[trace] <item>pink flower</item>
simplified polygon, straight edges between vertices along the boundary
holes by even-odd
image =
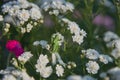
[[[94,18],[93,23],[97,25],[99,25],[97,26],[103,25],[104,21],[104,16],[102,15],[98,15]]]
[[[100,14],[96,16],[95,17],[93,20],[93,24],[97,25],[98,26],[103,26],[108,30],[114,30],[114,20],[109,16],[104,16]]]
[[[18,42],[20,41],[14,40],[8,40],[7,45],[6,43],[6,47],[9,51],[14,53],[16,57],[19,57],[24,51],[20,43]]]

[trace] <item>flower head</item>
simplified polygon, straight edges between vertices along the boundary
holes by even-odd
[[[16,57],[19,57],[24,51],[20,43],[18,42],[20,41],[14,40],[8,40],[7,44],[6,42],[6,47],[9,51],[14,53]]]

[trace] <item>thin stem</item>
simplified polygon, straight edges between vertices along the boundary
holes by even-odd
[[[10,52],[7,59],[7,67],[9,67],[10,60],[11,56]]]

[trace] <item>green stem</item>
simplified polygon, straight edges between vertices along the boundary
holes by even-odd
[[[9,67],[10,60],[11,56],[11,53],[9,53],[7,60],[7,67]]]

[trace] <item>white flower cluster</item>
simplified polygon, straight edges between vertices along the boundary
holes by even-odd
[[[52,66],[47,66],[48,62],[49,64],[48,56],[46,55],[41,54],[38,60],[37,59],[37,64],[35,65],[36,69],[36,72],[39,72],[40,74],[43,78],[47,78],[53,73],[53,69]],[[60,64],[56,64],[55,69],[56,72],[55,72],[59,78],[60,77],[63,76],[64,70],[63,66]]]
[[[88,75],[83,76],[83,77],[79,75],[70,75],[72,76],[68,76],[67,80],[96,80],[96,79]]]
[[[82,42],[83,43],[84,36],[85,38],[87,33],[82,29],[80,29],[79,25],[76,23],[69,20],[65,18],[63,18],[62,21],[68,25],[68,31],[69,29],[72,35],[73,33],[72,38],[74,43],[75,42],[79,44],[79,46]]]
[[[7,3],[6,3],[2,6],[2,10],[3,14],[5,14],[4,20],[5,22],[14,24],[15,26],[19,26],[24,24],[25,23],[30,21],[30,20],[34,22],[35,23],[40,21],[43,17],[41,13],[40,8],[35,4],[31,3],[26,0],[19,0],[15,1],[11,1]],[[23,27],[18,27],[20,28],[22,33],[29,32],[30,32],[31,28],[32,30],[33,25],[29,23],[27,24],[27,28]]]
[[[95,74],[98,73],[99,68],[100,68],[98,63],[95,61],[89,61],[86,65],[86,69],[88,72],[89,73]]]
[[[42,48],[45,49],[49,50],[50,48],[50,46],[46,40],[41,40],[39,41],[34,41],[33,44],[35,46],[41,45]]]
[[[85,50],[82,50],[83,55],[84,54],[86,58],[90,59],[91,61],[90,60],[87,64],[86,62],[86,68],[87,66],[86,71],[87,69],[88,73],[96,74],[98,72],[99,68],[100,68],[98,63],[95,61],[97,60],[105,64],[108,64],[109,62],[113,62],[113,60],[110,56],[102,54],[98,54],[100,53],[94,49],[89,49]]]
[[[61,65],[57,64],[56,67],[56,73],[58,77],[63,76],[64,70],[64,69]]]
[[[103,40],[107,43],[106,46],[108,47],[112,47],[113,45],[113,41],[119,38],[118,35],[117,35],[114,33],[110,31],[109,31],[105,33],[104,36]]]
[[[31,52],[25,52],[19,56],[18,59],[20,61],[24,63],[26,63],[33,55],[32,56]]]
[[[41,54],[39,57],[38,61],[37,59],[37,64],[35,65],[36,69],[36,72],[39,72],[40,74],[43,78],[47,78],[52,74],[53,70],[51,66],[47,66],[47,65],[49,62],[47,55],[45,55]]]
[[[60,47],[64,41],[64,36],[62,36],[62,33],[61,35],[58,31],[56,34],[55,32],[52,36],[52,38],[56,38],[59,45]]]
[[[120,68],[119,67],[115,67],[107,71],[107,74],[112,75],[108,77],[110,77],[110,80],[119,80],[120,78]]]
[[[41,7],[42,9],[46,11],[49,11],[49,14],[51,14],[51,15],[53,14],[57,16],[59,13],[66,13],[67,11],[71,11],[72,12],[74,8],[73,4],[69,2],[66,2],[65,0],[42,0],[42,3],[41,3],[42,4]],[[51,9],[53,9],[51,10]],[[49,10],[50,10],[50,11]]]
[[[7,33],[9,31],[10,25],[9,23],[5,23],[4,27],[4,31]]]
[[[108,64],[109,62],[113,62],[113,60],[110,56],[106,55],[103,55],[103,54],[99,56],[99,60],[105,64]]]
[[[2,80],[34,80],[34,78],[29,76],[26,72],[25,70],[21,71],[17,70],[16,69],[12,67],[8,67],[7,69],[3,70],[0,71],[0,74],[4,76],[3,77]]]
[[[105,33],[104,39],[105,43],[106,41],[107,47],[113,48],[114,46],[114,48],[111,53],[112,56],[116,59],[118,59],[120,56],[120,37],[116,34],[112,32],[109,31]]]
[[[98,51],[97,51],[94,49],[88,49],[86,50],[82,50],[82,53],[85,53],[86,58],[91,59],[93,59],[94,60],[99,58],[99,54]]]

